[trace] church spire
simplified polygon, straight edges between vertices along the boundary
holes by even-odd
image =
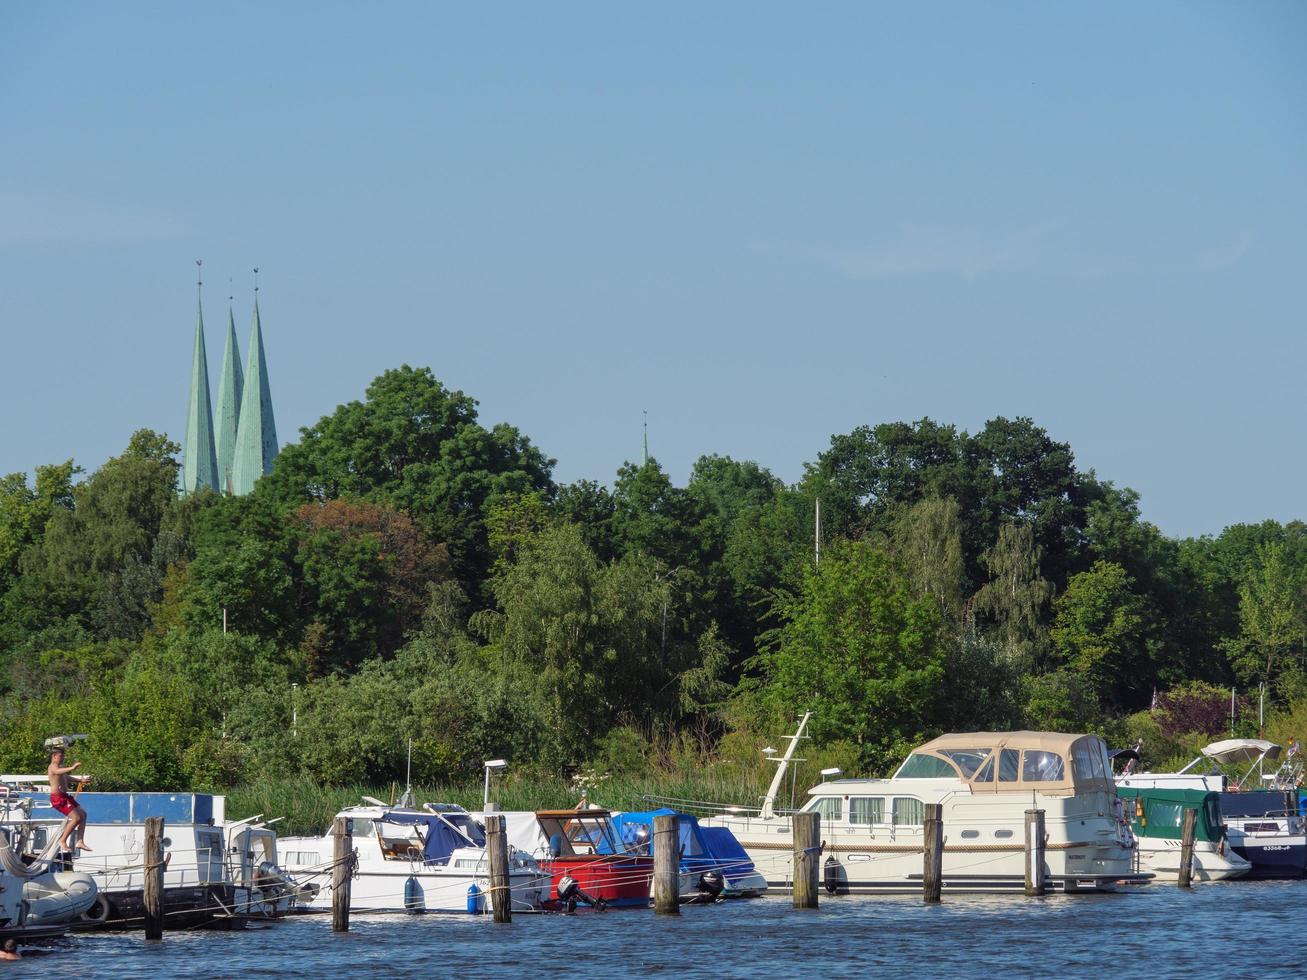
[[[243,384],[243,374],[234,323],[234,317],[229,299],[229,323],[221,370],[215,415],[217,471],[220,489],[229,494],[234,493],[233,471]]]
[[[269,383],[261,331],[256,279],[254,311],[238,423],[232,474],[233,492],[238,495],[249,493],[259,477],[270,471],[278,450]]]
[[[197,272],[197,320],[183,457],[182,490],[183,494],[191,494],[205,487],[216,490],[218,485],[207,361],[203,328],[201,292],[202,282]],[[197,271],[202,264],[202,260],[197,260]]]

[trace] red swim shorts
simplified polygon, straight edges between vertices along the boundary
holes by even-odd
[[[61,814],[66,815],[79,805],[73,796],[66,793],[52,793],[50,797],[51,806]]]

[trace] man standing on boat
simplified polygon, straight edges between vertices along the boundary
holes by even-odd
[[[86,814],[73,795],[67,792],[70,774],[80,767],[80,761],[64,767],[65,749],[60,743],[50,747],[50,761],[47,772],[50,788],[50,803],[55,810],[70,818],[60,843],[61,849],[69,849],[74,846],[81,850],[92,850],[84,842]],[[71,777],[83,786],[90,781],[91,776]],[[69,843],[76,833],[76,845]]]

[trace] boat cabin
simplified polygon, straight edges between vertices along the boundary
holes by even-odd
[[[464,848],[485,848],[484,831],[465,810],[457,806],[429,804],[422,809],[369,805],[348,808],[337,815],[350,821],[353,840],[361,861],[387,861],[432,866],[446,865],[458,850]],[[287,838],[285,856],[288,866],[299,867],[316,865],[329,860],[329,855],[303,849],[305,838]],[[474,866],[483,863],[475,859],[466,859]]]
[[[537,811],[536,816],[542,834],[547,843],[548,856],[555,858],[605,854],[609,855],[625,853],[613,828],[611,812],[605,809],[590,808],[577,810]]]
[[[894,781],[909,779],[953,779],[966,783],[973,792],[1036,792],[1046,795],[1069,795],[1098,791],[1110,793],[1114,791],[1112,767],[1106,746],[1098,736],[1024,731],[999,733],[985,732],[944,735],[923,745],[912,752],[892,777]]]

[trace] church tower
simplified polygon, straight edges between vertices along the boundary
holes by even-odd
[[[250,493],[258,478],[270,471],[278,449],[269,383],[262,337],[256,285],[253,321],[247,353],[248,359],[243,381],[232,471],[232,492],[237,495]]]
[[[209,383],[202,314],[202,304],[199,294],[203,282],[197,281],[197,320],[182,467],[182,494],[192,494],[203,488],[218,490],[218,471],[215,450]]]
[[[243,385],[243,374],[234,323],[234,316],[229,305],[229,323],[220,376],[215,416],[217,472],[220,490],[230,495],[235,492],[233,475],[237,436]]]

